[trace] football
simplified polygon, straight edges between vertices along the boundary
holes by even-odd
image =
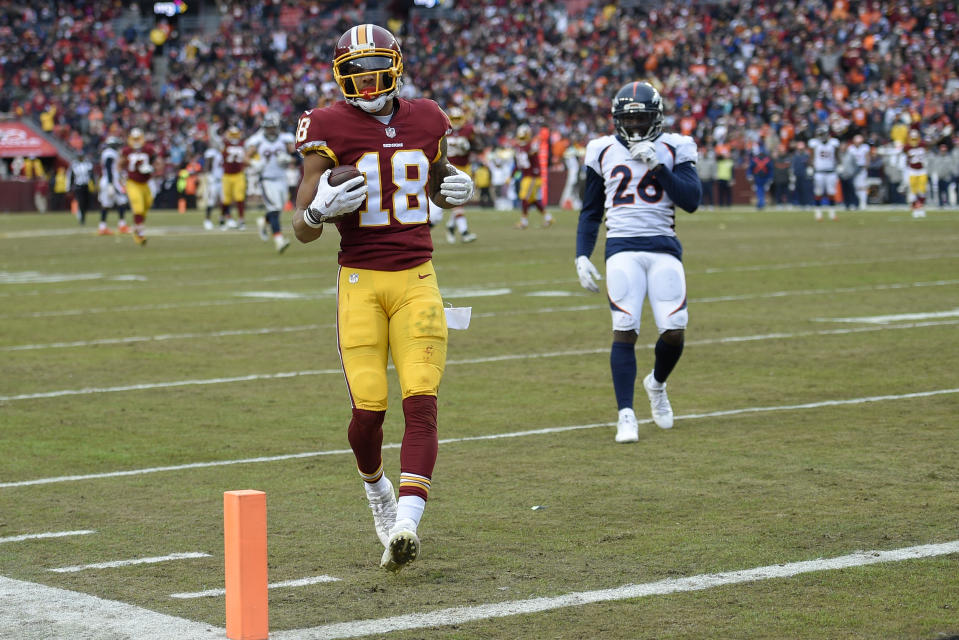
[[[338,165],[332,169],[328,179],[329,184],[332,186],[337,186],[346,182],[356,177],[362,177],[363,175],[354,165]]]

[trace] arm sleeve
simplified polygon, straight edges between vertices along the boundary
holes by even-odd
[[[602,221],[604,213],[605,191],[603,178],[591,167],[587,167],[583,200],[583,204],[578,222],[576,256],[584,255],[588,257],[592,254],[598,235],[599,227]]]
[[[105,164],[105,174],[107,181],[111,184],[115,183],[114,158],[108,157]]]
[[[662,166],[654,172],[656,179],[666,192],[674,203],[686,211],[692,213],[697,209],[701,202],[702,192],[701,182],[692,162],[685,162],[674,167],[672,172]],[[582,215],[580,221],[582,226]]]

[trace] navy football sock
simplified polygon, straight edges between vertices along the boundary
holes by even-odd
[[[683,345],[681,342],[678,346],[667,343],[660,337],[655,346],[654,378],[659,382],[664,383],[680,358],[683,351]]]
[[[637,372],[637,368],[634,345],[630,343],[614,341],[611,348],[610,357],[610,365],[617,404],[618,409],[632,408],[634,389]]]

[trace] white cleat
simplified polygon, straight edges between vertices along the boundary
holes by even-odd
[[[643,385],[649,398],[652,416],[657,426],[663,429],[670,429],[673,425],[673,412],[666,393],[666,383],[659,384],[654,378],[652,372],[644,378]]]
[[[462,236],[462,239],[463,243],[469,243],[473,242],[478,238],[475,234],[471,232],[468,232]]]
[[[404,520],[396,523],[391,532],[382,557],[380,566],[390,572],[397,572],[414,561],[418,555],[420,543],[415,531],[415,523],[410,520]]]
[[[214,230],[214,226],[213,222],[209,219],[205,219],[203,225],[205,230]]]
[[[367,485],[367,496],[373,515],[374,524],[377,535],[384,547],[388,547],[390,539],[390,533],[395,524],[397,509],[397,502],[394,493],[392,485],[387,478],[388,491],[378,494],[371,492]]]
[[[639,438],[638,435],[638,424],[633,409],[626,408],[619,411],[619,415],[615,440],[618,443],[624,443],[637,442]]]
[[[266,223],[266,219],[263,217],[257,217],[257,227],[260,239],[265,242],[269,240],[269,234],[267,230]]]
[[[282,254],[290,245],[290,241],[281,235],[274,236],[274,241],[275,247],[278,253]]]
[[[450,244],[456,244],[456,237],[455,233],[451,228],[447,228],[446,235],[447,242]]]

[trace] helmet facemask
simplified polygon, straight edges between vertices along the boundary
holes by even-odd
[[[403,65],[399,54],[391,49],[372,48],[359,50],[345,54],[334,60],[334,78],[339,85],[347,102],[369,113],[375,113],[383,109],[387,102],[398,94],[403,70]]]
[[[618,134],[630,144],[646,140],[652,140],[659,136],[663,127],[663,115],[661,111],[638,110],[630,110],[629,107],[639,105],[627,105],[625,110],[613,116],[614,125]]]

